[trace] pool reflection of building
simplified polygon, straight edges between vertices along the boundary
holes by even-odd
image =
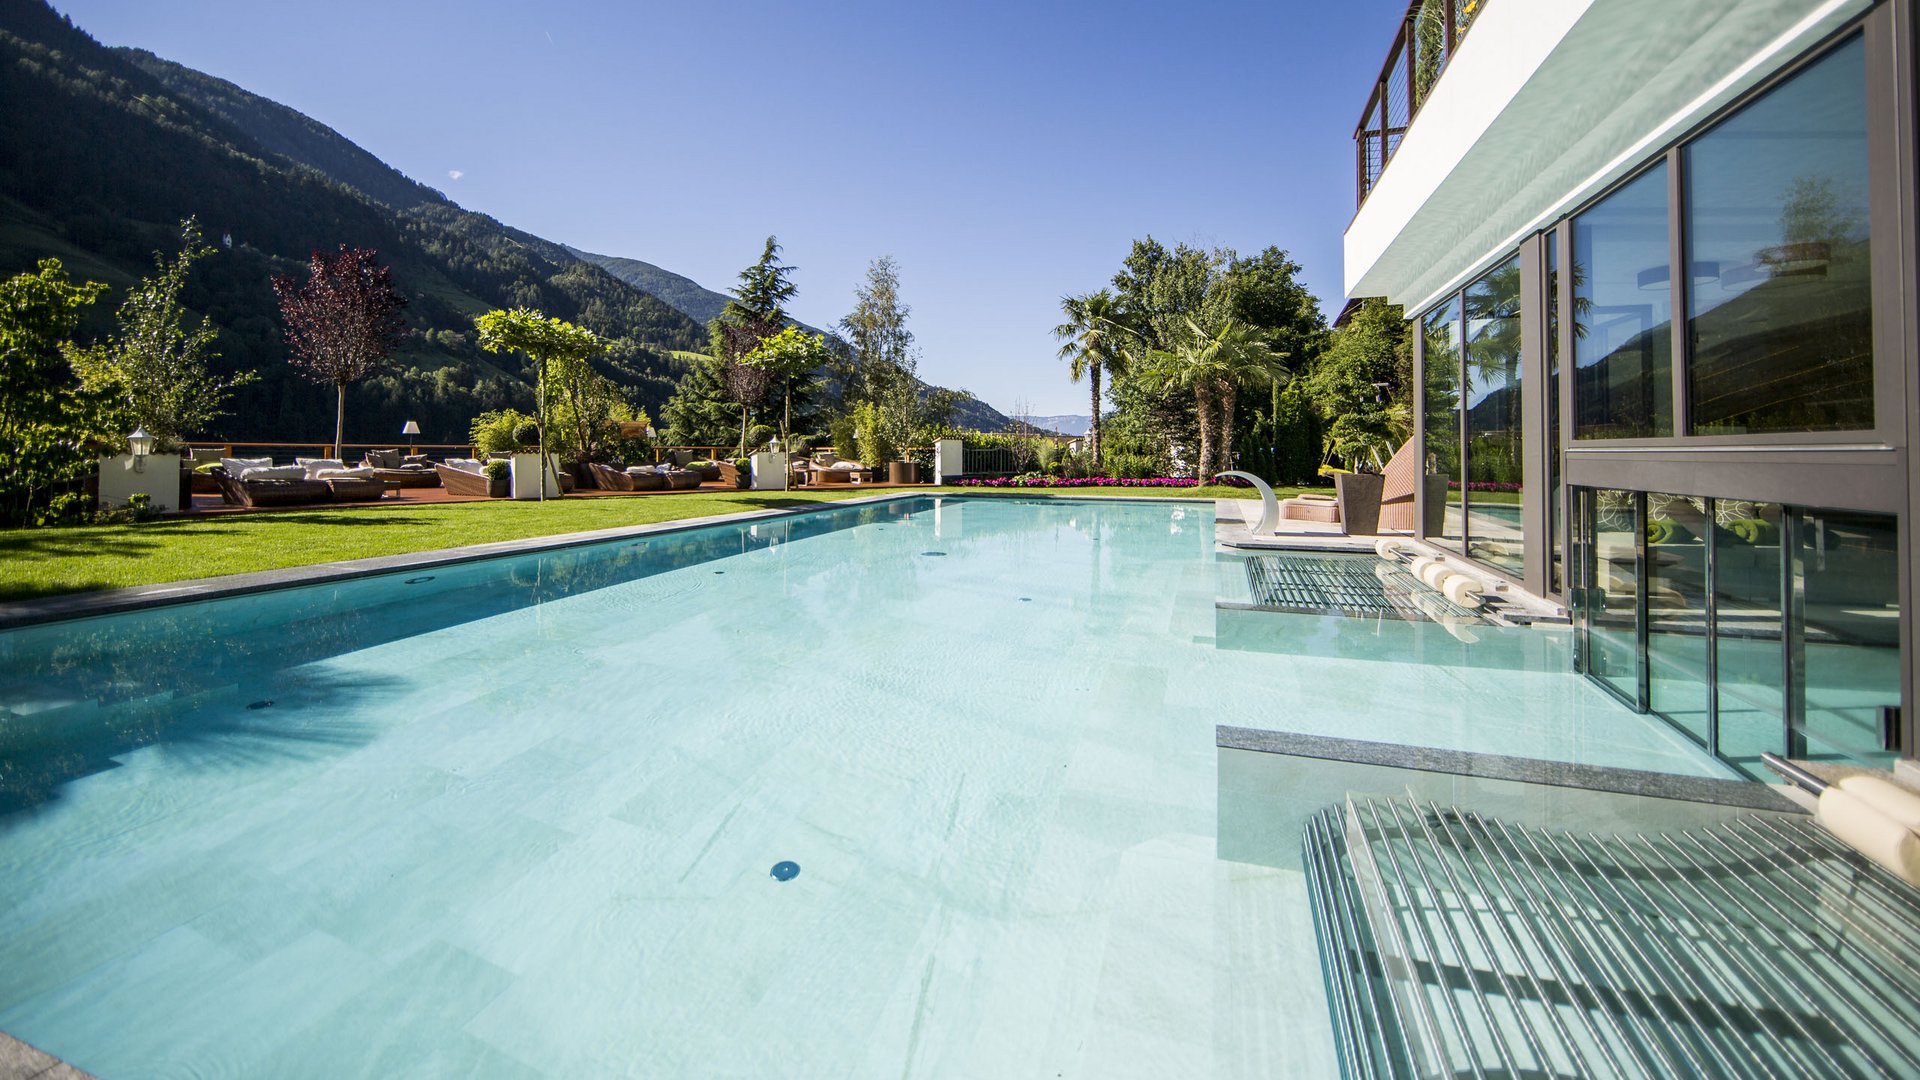
[[[1908,1],[1709,0],[1463,4],[1417,0],[1358,131],[1360,207],[1346,235],[1347,293],[1402,303],[1415,324],[1416,426],[1430,477],[1420,494],[1428,538],[1574,611],[1576,669],[1750,773],[1763,751],[1884,765],[1911,754],[1913,551],[1906,536],[1917,476],[1908,463],[1909,426],[1920,412],[1915,343],[1914,5]]]

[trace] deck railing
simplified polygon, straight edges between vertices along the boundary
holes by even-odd
[[[1411,0],[1355,131],[1357,206],[1364,203],[1467,31],[1487,0]]]

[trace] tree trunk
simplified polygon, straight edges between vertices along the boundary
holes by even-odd
[[[1216,451],[1217,461],[1216,472],[1228,471],[1234,467],[1232,454],[1237,388],[1230,383],[1222,383],[1216,387],[1216,404],[1219,428],[1217,434]]]
[[[1101,369],[1098,363],[1089,362],[1091,394],[1090,459],[1091,464],[1090,475],[1098,476],[1102,474],[1100,470],[1101,458]]]
[[[345,383],[337,383],[337,401],[335,437],[333,449],[335,458],[345,463],[341,444],[343,436],[344,402]]]
[[[736,458],[745,456],[748,427],[748,420],[750,411],[746,405],[742,404],[742,421],[739,447],[736,454]]]
[[[790,376],[784,383],[783,408],[781,430],[782,447],[786,448],[790,438],[791,428],[791,392],[792,380]]]
[[[1196,465],[1196,480],[1203,485],[1211,479],[1214,452],[1213,437],[1213,417],[1209,388],[1203,385],[1195,387],[1196,417],[1200,443]]]

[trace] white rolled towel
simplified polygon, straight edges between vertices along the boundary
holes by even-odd
[[[1827,788],[1819,797],[1815,816],[1818,823],[1840,840],[1910,884],[1920,886],[1920,835],[1861,800],[1836,786]]]
[[[1480,604],[1484,594],[1483,583],[1465,574],[1456,574],[1445,582],[1442,590],[1449,601],[1461,607],[1472,608]]]
[[[1920,794],[1877,776],[1867,775],[1852,775],[1839,780],[1835,786],[1910,830],[1920,831]]]
[[[1428,586],[1437,590],[1443,589],[1445,580],[1457,573],[1443,560],[1437,560],[1420,570],[1420,577]]]
[[[1444,561],[1434,556],[1416,556],[1407,565],[1407,571],[1417,577],[1421,575],[1427,567]]]
[[[1395,558],[1404,545],[1400,540],[1389,537],[1383,537],[1376,540],[1375,551],[1380,558],[1387,559]]]

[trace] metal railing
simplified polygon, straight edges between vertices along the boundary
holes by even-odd
[[[219,450],[222,457],[237,457],[236,449],[268,451],[265,456],[277,459],[283,457],[290,459],[305,456],[324,458],[332,457],[335,448],[333,442],[275,442],[190,440],[178,444],[191,450]],[[343,443],[339,445],[342,453],[353,450],[388,449],[404,449],[410,454],[432,451],[462,451],[464,456],[477,457],[477,448],[471,444],[423,443],[401,443],[389,442]],[[295,451],[298,453],[279,453],[282,451]]]
[[[1487,0],[1411,0],[1355,131],[1357,206],[1364,203],[1461,41]]]

